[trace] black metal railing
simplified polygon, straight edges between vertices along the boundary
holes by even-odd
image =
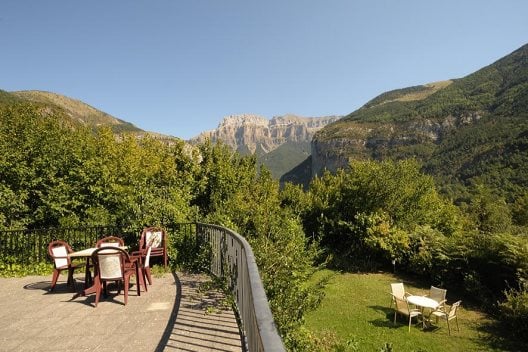
[[[42,229],[19,230],[8,230],[0,231],[0,262],[7,266],[18,265],[29,265],[49,261],[47,250],[48,244],[53,240],[60,239],[68,242],[73,249],[78,250],[94,246],[98,238],[110,235],[117,235],[126,239],[135,235],[133,230],[120,227],[104,226],[93,226],[91,227]]]
[[[243,237],[231,230],[220,226],[204,224],[197,224],[197,234],[206,237],[212,252],[210,267],[211,272],[216,276],[226,278],[235,300],[242,326],[247,351],[286,351],[277,330],[260,277],[252,250],[248,243]]]
[[[214,225],[197,223],[163,225],[171,239],[180,236],[191,236],[201,239],[202,245],[206,245],[210,273],[225,280],[234,298],[246,351],[286,351],[276,328],[254,257],[252,249],[244,238],[235,232],[226,228]],[[94,246],[97,239],[109,235],[116,235],[124,238],[126,244],[132,248],[137,246],[141,229],[130,227],[97,226],[93,227],[46,229],[0,231],[0,263],[5,266],[16,265],[29,265],[49,261],[47,250],[48,243],[56,239],[61,239],[66,241],[76,250]]]

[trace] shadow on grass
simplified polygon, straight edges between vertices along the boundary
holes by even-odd
[[[372,320],[369,321],[370,324],[377,327],[390,328],[392,329],[401,327],[397,320],[396,324],[395,325],[393,321],[394,317],[394,309],[383,306],[376,305],[374,306],[368,306],[368,309],[369,308],[386,316],[384,317],[386,318],[380,318]]]

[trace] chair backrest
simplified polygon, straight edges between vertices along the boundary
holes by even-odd
[[[163,232],[161,231],[147,231],[145,234],[145,246],[149,246],[153,248],[158,248],[162,246],[163,238]]]
[[[165,247],[166,237],[166,233],[164,229],[160,227],[148,227],[143,229],[140,240],[140,249],[146,249],[150,245],[154,249],[161,247]]]
[[[408,314],[409,314],[410,310],[408,304],[408,302],[403,298],[393,295],[394,300],[395,302],[396,310],[403,313]]]
[[[401,299],[404,299],[405,293],[404,283],[391,283],[391,292],[394,297],[397,297]]]
[[[102,247],[95,250],[92,255],[92,259],[97,269],[100,278],[103,280],[121,279],[124,277],[125,263],[130,260],[127,252],[120,248],[114,247]]]
[[[446,294],[447,290],[435,287],[436,286],[431,286],[430,289],[429,294],[429,298],[430,298],[438,302],[441,302],[445,300],[446,298]]]
[[[150,258],[152,247],[150,246],[148,246],[146,254],[145,253],[145,258],[143,266],[146,268],[149,267],[150,263]]]
[[[452,317],[456,316],[456,314],[457,310],[460,305],[462,301],[460,300],[454,303],[453,303],[448,313],[448,318],[452,318]]]
[[[73,251],[67,242],[60,240],[56,240],[49,243],[48,248],[48,253],[53,260],[56,268],[67,267],[71,262],[67,255]]]
[[[115,236],[108,236],[103,238],[102,238],[97,241],[96,246],[97,248],[104,247],[115,247],[124,246],[124,241],[122,238]]]

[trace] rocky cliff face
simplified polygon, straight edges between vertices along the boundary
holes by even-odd
[[[208,138],[213,142],[221,141],[230,146],[235,150],[246,152],[262,154],[268,153],[287,142],[310,142],[314,134],[319,130],[330,123],[340,119],[336,116],[322,117],[318,118],[314,117],[301,117],[293,115],[288,115],[275,117],[270,120],[258,115],[245,114],[243,115],[232,115],[225,118],[223,120],[215,130],[204,132],[189,141],[192,143],[197,143],[202,142]]]
[[[422,156],[416,149],[422,147],[427,154],[429,146],[437,145],[448,132],[461,126],[473,124],[481,118],[481,111],[457,116],[450,115],[443,118],[415,120],[404,123],[368,123],[360,122],[348,123],[340,129],[346,130],[347,138],[326,138],[324,130],[314,136],[311,145],[312,167],[312,176],[319,175],[326,169],[333,172],[340,168],[346,168],[352,159],[374,159],[380,160],[397,153],[406,154],[410,157],[415,156]],[[331,127],[339,129],[339,122]]]

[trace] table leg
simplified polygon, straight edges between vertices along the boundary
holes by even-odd
[[[97,273],[96,275],[91,283],[92,283],[92,285],[88,287],[87,287],[81,291],[76,293],[72,298],[72,300],[82,296],[86,296],[93,293],[96,293],[96,286],[94,283],[98,280]]]
[[[84,287],[85,289],[92,285],[93,283],[91,274],[90,269],[90,257],[87,257],[86,259],[85,276],[85,280]]]

